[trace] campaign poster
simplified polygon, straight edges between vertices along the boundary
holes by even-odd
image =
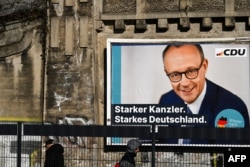
[[[106,125],[113,125],[125,126],[134,125],[146,125],[186,127],[192,127],[195,134],[195,127],[230,128],[249,128],[249,42],[243,40],[232,38],[226,38],[224,39],[122,39],[107,39],[107,57],[106,118]],[[156,144],[171,146],[213,146],[226,147],[229,145],[249,145],[237,140],[232,135],[232,140],[223,141],[219,140],[201,139],[156,139]],[[106,139],[106,144],[110,146],[117,145],[125,145],[127,140],[119,137],[113,138]],[[176,45],[195,45],[196,53],[192,54],[193,49],[187,49],[186,53],[183,48]],[[198,53],[196,46],[200,47],[202,51],[203,57],[199,57],[188,59],[189,55],[193,56]],[[167,51],[163,55],[163,51],[170,45],[175,45]],[[195,111],[188,115],[189,107]]]

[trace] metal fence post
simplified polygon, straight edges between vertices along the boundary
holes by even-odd
[[[94,167],[98,167],[98,159],[97,161],[98,153],[98,148],[97,144],[93,144],[93,150],[94,148],[93,153],[93,162],[92,166]]]
[[[17,131],[17,167],[21,167],[21,157],[22,147],[21,149],[22,145],[22,137],[21,139],[22,135],[22,122],[18,122]]]
[[[155,167],[155,124],[152,124],[152,167]]]

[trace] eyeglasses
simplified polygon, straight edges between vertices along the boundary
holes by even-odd
[[[182,74],[185,74],[186,78],[190,79],[194,79],[198,77],[198,73],[203,63],[204,59],[201,62],[200,66],[197,68],[188,70],[184,72],[174,72],[166,75],[169,77],[169,78],[171,82],[179,82],[182,78]]]

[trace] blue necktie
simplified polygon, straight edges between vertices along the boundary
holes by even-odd
[[[187,114],[193,114],[189,107],[187,105]]]
[[[190,144],[191,140],[192,139],[183,139],[183,144]],[[188,106],[187,107],[187,114],[192,114],[192,112]],[[187,124],[187,126],[188,126],[188,125]]]

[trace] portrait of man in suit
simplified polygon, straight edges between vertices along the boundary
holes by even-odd
[[[164,105],[186,105],[190,113],[188,114],[201,114],[208,115],[208,124],[205,126],[214,127],[223,127],[227,122],[227,116],[239,115],[240,118],[243,124],[237,127],[245,128],[243,127],[249,127],[249,116],[247,106],[240,97],[212,81],[207,78],[206,74],[208,70],[209,63],[202,49],[201,45],[193,43],[181,43],[177,44],[170,44],[164,49],[162,54],[164,70],[171,84],[172,90],[166,92],[160,97],[159,104]],[[193,139],[184,144],[240,144],[239,141],[201,140]],[[165,142],[179,144],[185,140],[180,139],[166,139]]]
[[[202,144],[217,146],[221,144],[225,145],[250,144],[248,141],[236,140],[234,136],[228,136],[227,140],[213,139],[198,137],[200,132],[196,127],[215,128],[249,128],[249,118],[250,98],[249,85],[250,81],[249,72],[249,43],[240,42],[230,39],[212,39],[185,39],[185,41],[176,39],[172,40],[168,39],[124,40],[125,39],[110,41],[110,53],[108,58],[110,66],[107,70],[110,83],[107,88],[107,111],[113,111],[106,115],[108,124],[113,124],[112,119],[116,116],[130,118],[139,118],[142,122],[135,120],[132,124],[150,124],[154,123],[158,126],[191,127],[194,138],[190,139],[178,139],[178,137],[164,138],[161,131],[156,139],[156,143],[162,145]],[[161,109],[172,108],[171,112],[152,112],[148,109],[141,113],[136,113],[130,112],[118,113],[113,110],[112,105],[130,105],[138,107],[143,105],[148,106],[156,106]],[[131,124],[130,120],[122,122],[121,118],[115,124]]]

